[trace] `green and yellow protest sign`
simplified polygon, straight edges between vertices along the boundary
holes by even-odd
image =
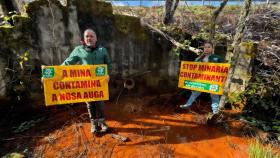
[[[51,105],[73,103],[82,102],[95,101],[108,100],[109,98],[108,90],[107,71],[107,65],[72,65],[70,66],[42,66],[42,72],[44,88],[45,102],[47,106]]]
[[[225,81],[226,81],[229,70],[230,64],[224,63],[212,63],[196,62],[192,62],[182,61],[180,70],[178,87],[193,90],[204,92],[221,95],[223,94]]]

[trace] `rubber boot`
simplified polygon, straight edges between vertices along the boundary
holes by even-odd
[[[105,119],[99,119],[99,122],[98,122],[101,129],[100,132],[107,132],[108,128],[107,124],[105,123]]]
[[[92,134],[96,134],[97,132],[98,124],[98,120],[91,120],[91,132]]]

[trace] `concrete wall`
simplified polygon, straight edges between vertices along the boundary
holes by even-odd
[[[139,18],[120,15],[113,15],[112,7],[110,3],[101,2],[93,0],[69,0],[66,6],[62,6],[57,0],[51,0],[51,7],[47,0],[41,0],[30,3],[27,11],[29,18],[14,17],[16,27],[8,29],[0,28],[0,38],[7,38],[0,41],[0,59],[4,61],[0,66],[1,75],[5,74],[7,68],[13,68],[10,61],[14,62],[19,72],[21,72],[18,62],[21,59],[17,56],[23,56],[24,52],[29,52],[28,61],[25,62],[24,72],[19,75],[26,80],[25,85],[22,91],[29,91],[25,95],[30,98],[36,98],[43,101],[42,91],[40,83],[40,65],[59,65],[69,55],[73,48],[79,44],[83,30],[87,28],[92,28],[96,31],[99,43],[108,49],[112,60],[113,67],[110,88],[111,98],[117,95],[121,89],[123,84],[123,79],[132,78],[136,81],[136,86],[130,93],[142,95],[148,92],[161,92],[173,90],[177,88],[178,58],[175,54],[171,52],[171,43],[156,33],[151,31],[142,25]],[[3,77],[6,79],[0,82],[1,87],[11,83],[8,82],[17,74],[11,72]],[[12,90],[14,96],[23,94],[23,92],[18,95],[13,86],[1,92],[2,99],[7,97]],[[145,75],[140,74],[145,73]]]

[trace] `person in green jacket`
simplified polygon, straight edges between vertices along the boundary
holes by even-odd
[[[106,48],[103,47],[97,44],[97,37],[95,32],[91,29],[86,29],[84,32],[84,40],[82,41],[82,45],[78,46],[72,51],[70,55],[62,64],[63,65],[72,65],[76,64],[85,65],[90,65],[107,64],[107,70],[108,74],[110,73],[111,65],[111,60],[107,51]],[[87,108],[88,110],[91,123],[91,131],[93,134],[97,133],[99,128],[97,127],[100,127],[100,132],[105,132],[109,129],[105,122],[105,118],[104,111],[105,105],[103,101],[97,101],[95,102],[86,102]],[[109,74],[108,76],[108,83],[109,81]]]
[[[200,56],[195,59],[196,62],[202,62],[217,63],[221,63],[222,61],[220,56],[214,54],[213,44],[210,42],[205,42],[204,45],[204,51]],[[189,109],[190,107],[196,99],[201,93],[201,92],[196,91],[192,91],[192,93],[188,100],[184,105],[180,105],[180,108],[185,109]],[[219,95],[211,94],[210,94],[212,102],[211,106],[212,108],[212,112],[213,114],[217,114],[219,111],[219,103],[220,99]]]

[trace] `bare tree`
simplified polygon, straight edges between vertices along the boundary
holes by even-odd
[[[210,28],[211,26],[210,31],[210,39],[208,40],[213,41],[215,34],[215,30],[216,22],[217,18],[223,9],[226,5],[228,1],[229,0],[223,0],[223,2],[221,2],[220,7],[213,11],[212,18],[211,17]]]
[[[165,11],[163,21],[164,24],[167,25],[171,23],[176,9],[178,5],[179,1],[180,0],[165,0]]]
[[[224,94],[221,98],[220,102],[219,107],[224,107],[225,101],[228,95],[228,93],[233,76],[238,60],[239,55],[238,46],[241,41],[245,28],[246,20],[248,16],[251,6],[251,0],[245,0],[243,9],[242,10],[241,15],[239,19],[234,38],[232,46],[233,46],[233,53],[230,55],[229,60],[230,64],[231,62],[231,67],[229,73],[229,75],[225,84],[224,90]]]

